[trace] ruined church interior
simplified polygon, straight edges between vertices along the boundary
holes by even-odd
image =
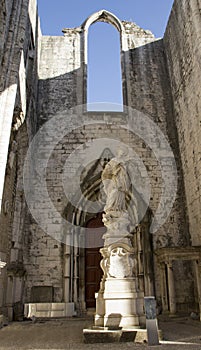
[[[1,0],[0,5],[0,166],[0,324],[27,319],[38,319],[77,318],[92,314],[94,327],[144,328],[146,324],[144,298],[154,297],[157,316],[164,315],[171,317],[182,315],[192,315],[201,321],[201,90],[201,11],[200,2],[195,0],[175,0],[163,38],[157,38],[150,32],[103,9],[91,14],[74,28],[64,28],[60,36],[47,36],[42,34],[35,0]],[[119,110],[113,110],[106,105],[89,107],[88,85],[88,31],[97,22],[109,23],[119,36],[122,105]]]

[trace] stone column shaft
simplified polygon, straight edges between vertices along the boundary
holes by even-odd
[[[166,275],[165,268],[165,264],[163,263],[161,264],[160,265],[160,278],[161,294],[162,308],[163,312],[164,312],[168,311],[168,307],[167,292]]]
[[[167,263],[168,279],[168,283],[169,301],[169,305],[171,315],[176,313],[176,301],[175,294],[174,277],[173,272],[172,261],[171,263]]]
[[[198,298],[199,307],[200,315],[200,322],[201,320],[201,261],[195,261],[195,265],[196,279],[197,284]]]

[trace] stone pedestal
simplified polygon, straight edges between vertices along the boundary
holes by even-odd
[[[144,310],[144,292],[138,290],[138,279],[136,253],[132,243],[132,236],[127,230],[127,234],[123,230],[124,236],[119,231],[114,232],[109,229],[104,236],[106,244],[100,251],[103,257],[101,264],[103,271],[103,277],[100,284],[100,291],[95,295],[96,299],[96,309],[94,325],[91,329],[84,329],[83,331],[85,342],[91,343],[96,342],[113,342],[132,341],[139,341],[140,338],[143,343],[147,338],[147,333],[145,330],[146,320]]]
[[[95,326],[108,327],[137,328],[145,326],[144,301],[144,293],[139,291],[138,286],[138,278],[136,252],[132,244],[132,236],[128,230],[129,224],[128,213],[123,213],[122,217],[109,218],[107,221],[104,216],[104,222],[108,229],[106,234],[103,236],[105,240],[105,246],[100,251],[103,257],[101,264],[104,274],[101,282],[100,289],[96,296],[96,303]]]
[[[129,278],[115,278],[107,278],[105,282],[105,287],[104,292],[97,293],[96,298],[96,303],[95,326],[114,328],[122,327],[120,328],[136,328],[145,325],[145,318],[143,305],[144,303],[144,293],[137,291],[136,287],[136,283],[135,279]]]

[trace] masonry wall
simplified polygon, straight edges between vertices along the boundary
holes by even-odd
[[[170,214],[166,221],[158,231],[152,235],[153,243],[153,249],[160,249],[166,247],[176,247],[187,246],[191,244],[190,240],[186,205],[186,201],[184,189],[183,172],[180,155],[179,144],[176,125],[174,118],[174,108],[168,69],[165,53],[164,41],[160,39],[155,39],[147,38],[148,35],[139,30],[134,36],[132,25],[127,24],[126,30],[131,47],[128,54],[129,70],[128,77],[128,101],[130,106],[139,110],[149,117],[160,129],[167,139],[172,149],[175,158],[177,169],[177,194],[176,199]],[[149,170],[149,176],[152,186],[152,194],[150,202],[150,207],[154,214],[161,198],[161,175],[160,164],[156,160],[153,154],[145,157],[141,156]],[[184,288],[176,282],[177,294],[177,304],[193,303],[194,297],[193,274],[190,264],[187,269],[190,277]],[[155,286],[156,296],[160,301],[160,293],[159,272],[157,264],[155,266]],[[174,274],[181,276],[181,279],[185,279],[185,269],[182,263],[180,269],[175,268]],[[139,151],[140,147],[135,149]],[[171,36],[174,37],[174,32]]]
[[[183,176],[181,166],[176,126],[174,120],[173,103],[169,78],[164,51],[164,47],[163,40],[151,38],[151,34],[139,29],[137,31],[132,29],[132,24],[127,24],[128,40],[130,44],[130,49],[128,53],[128,60],[129,68],[127,80],[128,80],[128,101],[130,106],[140,111],[150,118],[161,130],[171,146],[176,161],[178,176],[178,186],[177,197],[170,215],[163,226],[153,237],[155,249],[168,246],[184,246],[189,244],[188,224],[186,220],[185,198],[183,191]],[[154,213],[160,201],[161,193],[161,177],[160,164],[154,159],[153,154],[147,161],[147,166],[149,170],[149,175],[152,183],[153,193],[150,206]]]
[[[41,43],[41,54],[39,70],[39,91],[38,108],[40,124],[46,121],[50,118],[58,113],[65,111],[77,105],[77,90],[79,70],[81,70],[80,59],[80,39],[79,30],[68,29],[68,35],[57,37],[43,36]]]
[[[1,40],[3,51],[1,52],[0,101],[1,114],[0,135],[0,164],[1,168],[0,185],[1,215],[0,213],[0,258],[7,264],[1,277],[0,298],[0,310],[11,319],[15,318],[20,313],[22,318],[22,309],[23,287],[25,271],[23,265],[23,255],[22,251],[24,235],[23,229],[26,210],[26,206],[23,187],[23,169],[24,161],[29,142],[37,126],[36,106],[37,86],[38,44],[40,36],[40,31],[38,25],[36,2],[35,0],[13,1],[1,2],[4,7],[1,13],[4,17],[4,21],[0,23],[1,29]]]
[[[38,105],[37,109],[39,126],[41,127],[44,123],[77,104],[76,96],[77,78],[77,72],[80,66],[79,43],[79,37],[75,30],[69,30],[69,36],[54,37],[44,36],[41,39],[41,52],[39,69],[38,74],[39,79],[38,92]],[[54,292],[51,301],[60,302],[64,301],[63,280],[64,254],[63,244],[59,241],[53,238],[54,235],[63,234],[62,224],[58,218],[51,215],[47,201],[43,208],[43,219],[47,226],[47,231],[43,230],[33,219],[31,214],[27,217],[26,230],[26,238],[24,244],[24,258],[27,274],[26,284],[24,298],[25,302],[38,301],[41,299],[35,300],[33,294],[33,287],[54,287]],[[67,153],[59,147],[55,156],[49,176],[47,180],[50,196],[53,196],[53,203],[61,208],[60,213],[64,209],[63,192],[61,176],[62,168],[60,164],[61,161]],[[46,143],[50,148],[54,138],[47,137]]]
[[[201,48],[201,6],[200,1],[180,1],[176,0],[173,7],[164,38],[165,53],[166,52],[172,92],[174,107],[175,122],[178,131],[179,145],[183,169],[190,230],[192,245],[197,246],[201,245],[201,233],[200,229],[201,225],[201,168],[200,164],[201,150],[200,146],[201,132],[201,122],[200,118],[201,100],[201,91],[200,87],[201,75],[201,68],[200,64],[201,58],[200,50]]]
[[[73,212],[79,217],[74,207],[69,210],[69,199],[74,193],[74,187],[69,186],[66,194],[63,176],[68,158],[73,154],[73,161],[66,174],[67,182],[83,162],[84,154],[90,153],[90,143],[98,138],[103,139],[118,140],[130,146],[143,161],[150,179],[151,186],[150,213],[154,216],[160,202],[162,191],[162,182],[160,164],[146,142],[129,130],[129,112],[125,109],[124,113],[86,112],[86,106],[76,110],[76,118],[69,110],[85,102],[87,73],[83,27],[64,29],[64,36],[56,37],[41,37],[35,0],[1,1],[1,10],[0,37],[3,44],[0,48],[1,76],[0,81],[1,92],[0,103],[2,117],[0,127],[0,163],[2,171],[0,177],[0,197],[2,201],[0,223],[0,258],[8,264],[0,278],[0,310],[9,315],[9,319],[21,317],[23,312],[22,306],[24,302],[52,301],[57,302],[75,302],[77,306],[82,301],[84,306],[84,254],[78,247],[70,248],[63,244],[68,237],[63,220]],[[161,248],[172,247],[187,247],[192,244],[200,246],[200,173],[199,160],[200,156],[199,141],[200,122],[199,118],[200,98],[199,84],[200,80],[199,54],[200,40],[199,4],[185,1],[181,4],[175,2],[164,40],[157,40],[150,31],[145,31],[133,23],[123,21],[124,33],[122,39],[127,49],[122,52],[122,80],[124,104],[148,116],[160,129],[167,139],[174,153],[178,172],[178,188],[176,200],[169,216],[163,226],[151,236],[154,251]],[[33,216],[25,200],[23,177],[24,164],[27,151],[33,137],[48,122],[52,122],[51,128],[43,134],[43,148],[36,144],[32,171],[35,182],[47,188],[47,197],[39,187],[33,209],[38,208],[43,217],[40,225]],[[187,273],[190,277],[184,288],[176,281],[177,304],[183,305],[187,302],[193,305],[194,297],[193,274],[187,262],[185,267],[182,263],[174,266],[174,274],[179,276],[178,281],[184,281]],[[84,168],[81,176],[82,186],[87,192],[94,181],[100,180],[101,164],[96,165],[96,160],[100,158],[104,147],[109,147],[107,142],[96,149],[96,159]],[[160,301],[159,270],[154,257],[155,290],[158,301]],[[41,173],[34,167],[39,159],[43,163],[46,156],[49,156],[45,172]],[[87,224],[81,213],[77,224]],[[53,121],[62,114],[64,118],[60,124]],[[77,156],[75,149],[84,149]],[[55,144],[55,134],[60,136]],[[98,188],[93,196],[98,198]],[[160,146],[156,138],[153,144]],[[189,236],[188,215],[190,226]]]
[[[185,198],[183,194],[182,171],[180,167],[180,160],[178,143],[173,116],[173,107],[168,72],[166,66],[166,59],[164,53],[163,40],[156,40],[151,33],[140,28],[128,22],[124,22],[128,43],[129,51],[125,53],[125,72],[127,79],[127,98],[130,107],[134,108],[144,113],[159,126],[171,145],[177,162],[179,183],[178,184],[178,197],[174,208],[172,212],[171,223],[171,232],[168,220],[163,229],[164,234],[158,234],[156,248],[172,245],[184,245],[188,244],[188,227],[183,214],[185,210]],[[69,34],[64,37],[43,37],[39,75],[39,116],[41,124],[57,114],[61,112],[68,111],[71,107],[76,106],[79,99],[77,92],[80,83],[79,78],[83,68],[80,62],[80,42],[79,29],[69,30]],[[153,197],[159,190],[157,198],[152,198],[151,208],[154,212],[159,205],[161,188],[160,179],[161,175],[159,165],[153,155],[146,156],[147,168],[149,167],[149,171],[153,189]],[[140,155],[143,153],[142,146],[138,139],[138,144],[135,149]],[[78,134],[75,143],[71,145],[72,151],[76,145],[83,141]],[[94,131],[99,138],[99,133],[96,128]],[[134,148],[135,138],[133,135],[133,146]],[[129,142],[128,139],[124,141]]]
[[[92,123],[83,129],[78,122],[78,128],[60,139],[51,154],[46,172],[46,184],[48,188],[49,197],[59,214],[55,216],[50,213],[47,199],[39,199],[43,202],[43,216],[46,229],[41,229],[33,220],[31,216],[27,217],[26,228],[26,237],[24,259],[27,273],[25,301],[30,303],[32,296],[32,287],[43,286],[54,286],[54,292],[53,301],[78,301],[77,291],[79,282],[79,276],[76,271],[74,276],[65,276],[72,279],[71,284],[71,298],[64,293],[65,265],[64,247],[60,240],[64,232],[61,218],[68,203],[62,183],[62,175],[66,160],[77,147],[97,138],[108,138],[120,140],[133,148],[144,162],[150,178],[152,190],[151,194],[150,209],[154,215],[159,204],[162,191],[162,183],[160,165],[152,152],[146,145],[146,140],[142,140],[129,131],[119,130],[118,123],[127,124],[127,114],[101,114],[97,117],[96,113],[81,113],[79,117],[80,122],[84,124],[85,118]],[[122,54],[122,67],[124,95],[125,103],[149,116],[159,127],[169,141],[175,156],[178,172],[178,189],[177,198],[170,215],[164,225],[153,236],[154,249],[177,246],[186,246],[190,244],[183,186],[183,175],[181,166],[176,126],[174,122],[173,103],[169,78],[164,50],[164,44],[162,40],[156,40],[149,31],[145,31],[134,24],[127,22],[123,22],[128,47],[128,51]],[[72,29],[65,29],[65,37],[42,37],[41,44],[41,52],[39,69],[38,114],[40,127],[46,122],[76,106],[82,102],[86,87],[86,69],[83,65],[83,42],[82,31],[80,27]],[[59,128],[68,130],[73,124],[72,115],[66,115],[66,124],[59,126],[53,125],[55,133],[59,133]],[[160,300],[159,271],[155,263],[155,284],[157,296]],[[189,286],[184,293],[180,293],[177,301],[182,303],[187,295],[193,294]],[[53,132],[47,136],[43,156],[54,139]],[[80,265],[79,257],[76,252],[72,257],[71,264]],[[96,118],[101,118],[105,125],[95,125]],[[180,266],[180,275],[184,277],[185,272]],[[80,159],[75,159],[75,169]],[[57,241],[52,237],[58,237]]]

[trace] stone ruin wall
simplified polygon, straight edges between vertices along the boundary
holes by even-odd
[[[201,167],[200,163],[201,155],[201,149],[200,145],[201,135],[201,121],[200,117],[201,103],[201,91],[200,87],[201,75],[201,59],[200,55],[201,41],[201,6],[200,1],[188,0],[190,1],[175,1],[166,31],[164,39],[165,51],[166,52],[174,106],[174,114],[176,127],[178,132],[179,146],[183,170],[190,231],[192,245],[196,246],[200,246],[201,233],[200,229],[201,225]]]
[[[1,173],[0,184],[1,216],[0,217],[0,258],[7,262],[7,266],[2,272],[0,279],[0,309],[12,319],[13,315],[12,309],[9,315],[9,307],[14,303],[16,305],[22,301],[22,289],[25,271],[23,264],[23,253],[24,225],[26,214],[26,205],[24,196],[23,181],[22,177],[24,161],[30,140],[37,127],[36,110],[38,54],[40,35],[40,30],[38,26],[38,20],[35,0],[16,1],[1,1],[1,15],[3,19],[0,23],[1,48],[0,53],[0,89],[1,93],[0,100],[1,117],[0,130],[1,137],[0,146],[1,151],[0,158]]]
[[[124,23],[129,50],[125,54],[126,67],[124,67],[127,80],[127,100],[130,106],[147,114],[156,122],[169,140],[174,152],[177,163],[179,176],[178,196],[171,213],[168,219],[161,229],[154,235],[153,240],[155,249],[163,247],[178,246],[185,246],[189,244],[188,224],[185,219],[185,202],[180,161],[178,150],[178,143],[173,116],[172,98],[170,88],[163,43],[162,39],[157,41],[149,31],[145,31],[134,24],[128,22]],[[38,116],[41,125],[55,115],[79,104],[81,100],[79,92],[83,82],[83,68],[81,64],[80,44],[80,27],[72,29],[66,29],[64,37],[42,37],[41,46],[41,55],[39,73],[39,87]],[[62,169],[66,159],[78,145],[99,137],[110,137],[120,139],[132,147],[144,161],[150,174],[152,186],[152,198],[150,206],[154,213],[160,201],[161,189],[161,175],[160,168],[153,154],[140,139],[130,133],[115,127],[116,121],[121,120],[124,116],[116,114],[116,118],[108,117],[112,124],[107,126],[89,126],[83,130],[77,130],[70,134],[56,146],[55,151],[51,159],[47,180],[50,197],[60,213],[64,212],[67,201],[61,183]],[[38,228],[37,224],[28,222],[26,235],[30,238],[31,244],[25,246],[25,262],[27,273],[27,302],[30,298],[30,290],[33,285],[54,285],[56,292],[54,301],[61,301],[63,297],[62,291],[63,285],[62,277],[63,271],[63,249],[61,244],[53,239]],[[50,229],[57,234],[61,233],[61,226],[57,218],[51,218],[44,209],[44,217]],[[189,293],[187,288],[180,290],[180,299],[185,300],[185,293]],[[157,265],[156,268],[156,289],[159,297],[158,274]],[[96,119],[96,114],[89,113],[91,120]],[[180,268],[181,279],[184,280],[184,271]]]
[[[40,37],[40,31],[36,30],[36,21],[35,1],[30,2],[28,12],[28,0],[21,2],[22,9],[17,14],[15,6],[9,9],[13,21],[15,37],[14,46],[12,31],[5,41],[7,46],[7,55],[13,47],[15,54],[8,72],[12,73],[12,81],[6,87],[5,72],[2,74],[1,85],[5,90],[10,84],[17,82],[16,89],[10,89],[8,96],[9,107],[5,106],[11,121],[15,110],[27,114],[27,123],[17,131],[17,135],[12,133],[10,141],[16,140],[18,145],[18,156],[14,160],[12,170],[9,174],[9,163],[4,190],[3,203],[10,202],[10,214],[1,213],[2,260],[7,257],[8,261],[20,263],[23,251],[23,267],[26,271],[25,286],[23,302],[30,302],[32,286],[54,286],[54,301],[62,301],[64,297],[63,292],[63,265],[64,253],[62,244],[41,230],[27,210],[24,199],[22,179],[22,168],[28,144],[39,126],[58,113],[82,103],[80,92],[84,85],[84,69],[81,64],[80,27],[65,30],[65,37]],[[198,51],[193,47],[189,50],[189,45],[200,40],[198,2],[188,8],[187,3],[181,5],[175,1],[164,40],[156,40],[149,31],[144,30],[129,22],[123,22],[129,49],[125,54],[126,93],[127,102],[130,106],[147,114],[156,122],[169,140],[174,152],[177,163],[179,177],[178,196],[168,220],[153,238],[154,248],[189,245],[191,238],[194,245],[199,245],[199,191],[188,185],[193,182],[199,185],[198,146],[198,118],[191,118],[191,124],[188,118],[189,114],[197,116],[200,100],[198,87],[200,76]],[[116,114],[116,119],[108,117],[112,124],[106,127],[93,125],[70,134],[58,144],[53,152],[47,175],[47,180],[50,196],[58,211],[63,213],[67,202],[60,184],[61,172],[66,158],[80,144],[98,137],[111,137],[119,139],[133,147],[145,163],[151,178],[153,196],[150,204],[151,210],[155,211],[159,203],[161,191],[160,168],[153,154],[142,141],[124,130],[119,131],[115,124],[125,116]],[[193,287],[184,283],[186,273],[192,274],[188,267],[177,266],[175,272],[180,278],[176,286],[179,297],[177,301],[182,303],[191,294],[193,298]],[[55,233],[61,232],[59,221],[49,215],[47,210],[44,214],[44,220]],[[29,51],[31,62],[34,58],[33,68],[25,70],[19,51],[26,57]],[[185,195],[183,188],[183,173],[184,177],[191,236],[189,237]],[[155,264],[157,298],[160,297],[158,269]],[[7,34],[5,20],[0,32],[1,37]],[[14,302],[20,301],[20,293],[16,293]],[[4,288],[7,282],[3,273],[0,278],[4,280]],[[10,131],[4,128],[4,136],[9,135]],[[41,47],[41,52],[39,66],[37,60]],[[91,113],[91,120],[96,119],[96,115]],[[5,296],[1,296],[1,303],[5,302]],[[34,46],[28,50],[31,40]],[[193,28],[190,25],[191,16],[193,20]],[[27,106],[27,93],[30,97]],[[9,259],[12,245],[12,258]],[[37,106],[37,89],[39,98]],[[178,28],[176,36],[174,28]],[[37,87],[37,77],[39,77],[39,83]],[[24,89],[26,80],[28,87]],[[24,65],[28,68],[26,59]],[[22,282],[19,275],[18,282]],[[33,77],[34,84],[30,83]],[[180,152],[182,163],[181,167]]]

